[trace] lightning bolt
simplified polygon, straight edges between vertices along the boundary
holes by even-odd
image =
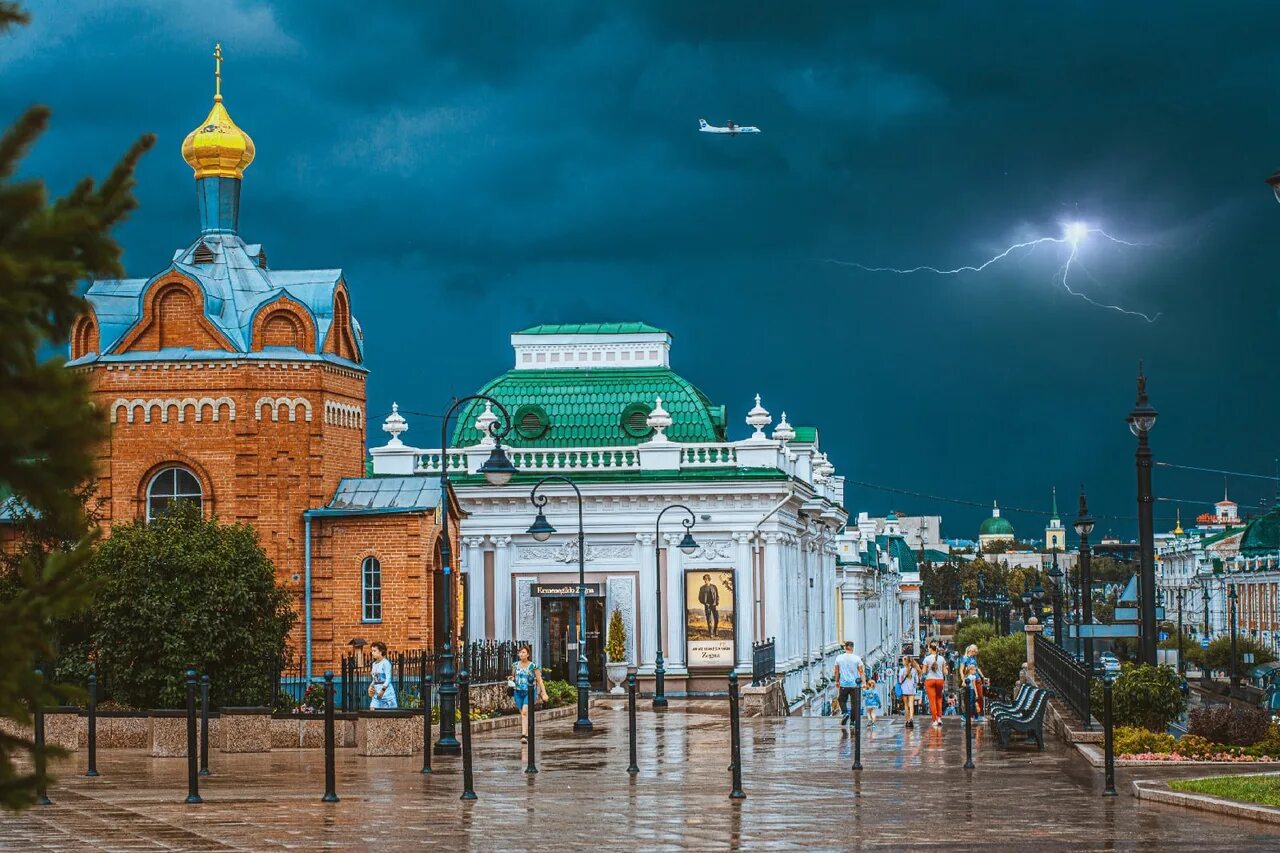
[[[942,275],[955,275],[967,272],[978,273],[1016,253],[1030,254],[1037,247],[1046,243],[1069,246],[1070,251],[1066,260],[1054,276],[1054,281],[1062,286],[1068,294],[1097,307],[1140,318],[1149,323],[1154,323],[1162,316],[1159,312],[1154,315],[1099,301],[1070,285],[1070,277],[1073,267],[1077,267],[1092,280],[1097,281],[1079,259],[1080,243],[1089,236],[1096,235],[1114,243],[1128,247],[1140,247],[1148,244],[1123,240],[1099,228],[1090,227],[1083,223],[1073,222],[1065,225],[1063,235],[1059,237],[1047,236],[1013,244],[977,265],[966,265],[950,269],[926,265],[909,268],[875,267],[828,257],[825,262],[839,266],[851,267],[874,273],[888,272],[903,275],[926,272]]]

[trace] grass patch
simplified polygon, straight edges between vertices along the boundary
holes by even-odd
[[[1205,794],[1233,800],[1275,807],[1280,807],[1280,776],[1273,775],[1265,776],[1241,775],[1170,781],[1170,788],[1174,790]]]

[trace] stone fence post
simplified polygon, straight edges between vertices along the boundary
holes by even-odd
[[[1043,627],[1036,617],[1032,617],[1024,627],[1026,644],[1026,657],[1028,673],[1033,683],[1038,683],[1035,667],[1035,653],[1034,638],[1043,631]]]

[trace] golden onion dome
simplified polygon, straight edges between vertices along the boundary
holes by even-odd
[[[215,95],[213,107],[204,121],[186,136],[182,145],[182,157],[193,168],[195,178],[218,177],[242,179],[244,170],[254,159],[255,147],[251,137],[236,125],[223,105],[220,89],[221,76],[220,71],[222,56],[219,43],[215,49]]]

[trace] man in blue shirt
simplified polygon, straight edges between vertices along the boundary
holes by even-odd
[[[861,658],[854,653],[854,645],[852,641],[845,641],[844,646],[844,652],[836,658],[834,669],[834,677],[839,689],[839,704],[843,715],[841,725],[848,725],[851,721],[851,711],[848,705],[849,699],[854,695],[854,691],[863,683],[865,676],[863,662]]]

